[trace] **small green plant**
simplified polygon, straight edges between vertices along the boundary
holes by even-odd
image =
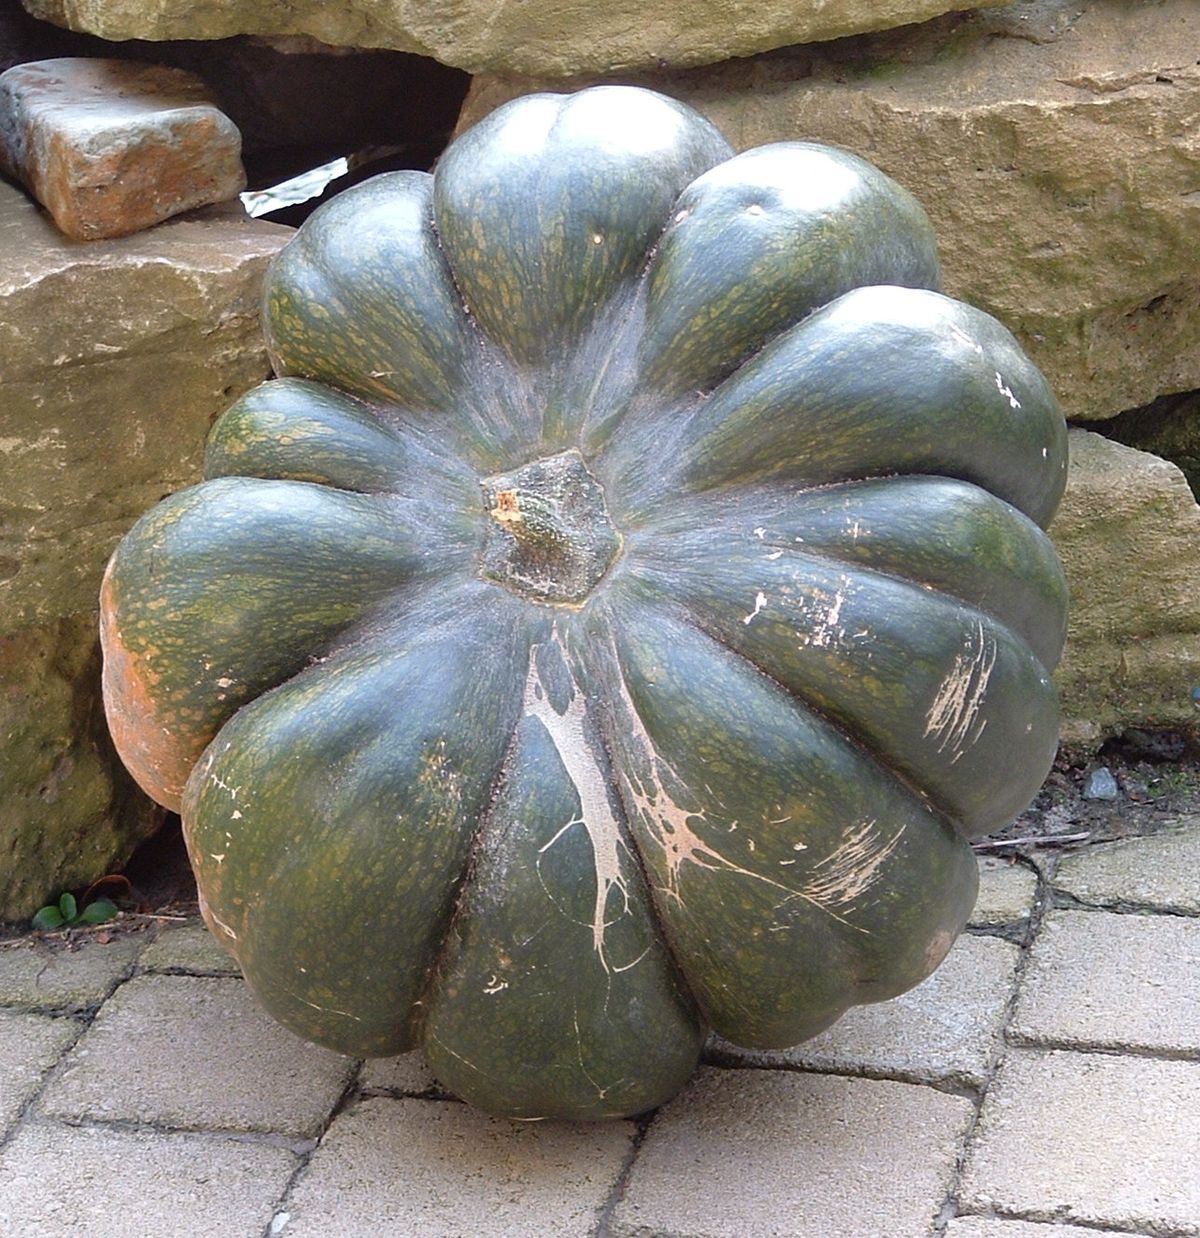
[[[35,929],[49,931],[82,926],[99,925],[112,920],[118,913],[117,907],[109,899],[96,899],[80,910],[74,895],[65,891],[57,902],[42,907],[33,917],[32,924]]]

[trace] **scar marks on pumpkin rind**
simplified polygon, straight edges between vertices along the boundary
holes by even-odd
[[[858,900],[881,878],[884,864],[897,848],[906,828],[904,824],[890,837],[884,837],[876,820],[867,820],[853,829],[835,849],[814,865],[813,875],[803,888],[803,892],[812,900],[827,908],[846,907]]]
[[[579,813],[564,824],[538,851],[541,856],[573,828],[583,826],[592,848],[596,887],[591,927],[594,950],[605,972],[621,972],[635,965],[644,956],[617,968],[610,963],[605,952],[605,933],[610,922],[605,914],[611,893],[615,890],[622,901],[622,915],[630,906],[630,891],[620,852],[626,848],[619,824],[608,794],[608,776],[586,732],[588,724],[586,697],[574,681],[564,711],[556,711],[537,666],[538,645],[531,649],[523,699],[523,713],[541,722],[579,799]],[[551,638],[567,662],[556,632]]]
[[[874,820],[863,824],[813,869],[830,868],[799,888],[774,879],[735,863],[715,850],[690,827],[693,820],[705,820],[705,811],[685,809],[666,788],[667,782],[683,788],[683,779],[658,751],[637,710],[623,676],[618,676],[617,700],[623,709],[622,723],[641,756],[644,774],[632,774],[623,761],[617,773],[631,821],[640,821],[647,835],[661,854],[667,885],[654,888],[681,908],[684,902],[680,889],[683,866],[689,863],[702,870],[731,873],[779,891],[783,896],[773,909],[776,913],[797,899],[854,931],[866,934],[870,931],[852,923],[840,912],[879,879],[881,867],[897,846],[903,827],[890,840],[880,840]],[[792,926],[774,925],[772,932]],[[793,849],[806,850],[807,844],[799,844]]]
[[[927,712],[924,735],[937,741],[937,752],[952,751],[951,765],[956,763],[967,749],[978,740],[987,724],[981,713],[989,680],[996,664],[998,653],[997,642],[980,620],[976,620],[966,634],[963,651],[957,655]]]

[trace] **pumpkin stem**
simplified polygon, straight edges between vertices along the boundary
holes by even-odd
[[[489,479],[483,483],[492,524],[483,557],[482,574],[533,600],[568,605],[579,604],[607,570],[620,548],[621,538],[609,519],[602,491],[576,450],[533,461],[510,474]]]

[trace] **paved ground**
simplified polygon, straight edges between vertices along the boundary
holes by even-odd
[[[601,1125],[515,1124],[487,1119],[446,1096],[417,1059],[358,1063],[304,1044],[264,1017],[198,922],[55,954],[26,942],[0,948],[0,1236],[11,1238],[88,1234],[106,1238],[339,1238],[344,1235],[638,1235],[836,1238],[1096,1238],[1097,1232],[1152,1236],[1200,1235],[1200,817],[1162,834],[986,868],[974,925],[936,975],[907,997],[850,1014],[837,1027],[792,1052],[753,1056],[716,1042],[689,1089],[647,1121]]]

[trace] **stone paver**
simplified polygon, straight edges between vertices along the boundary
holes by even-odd
[[[4,1135],[27,1101],[39,1087],[44,1073],[51,1068],[79,1032],[79,1024],[68,1018],[52,1018],[35,1014],[0,1011],[0,1139]]]
[[[191,921],[185,924],[173,925],[161,931],[157,938],[143,951],[138,963],[143,969],[151,971],[176,970],[214,975],[241,975],[236,963],[217,941],[202,921]]]
[[[731,1238],[814,1235],[826,1238],[890,1238],[927,1233],[947,1191],[959,1141],[973,1110],[968,1100],[910,1084],[775,1071],[706,1069],[656,1117],[641,1148],[613,1220],[613,1234]]]
[[[124,1238],[245,1238],[263,1233],[297,1159],[284,1148],[205,1135],[138,1132],[37,1123],[25,1126],[0,1153],[0,1238],[61,1238],[69,1234]]]
[[[1100,1238],[1096,1229],[1068,1225],[1063,1226],[992,1217],[963,1217],[952,1220],[946,1230],[946,1238]],[[1128,1238],[1150,1238],[1130,1231],[1121,1231]]]
[[[1028,1042],[1200,1053],[1200,919],[1084,911],[1059,911],[1049,913],[1033,946],[1010,1034]]]
[[[1163,910],[1200,914],[1200,818],[1187,828],[1095,847],[1063,859],[1055,877],[1055,886],[1085,902],[1101,905],[1125,903]]]
[[[971,925],[983,927],[994,927],[1024,920],[1030,916],[1037,891],[1037,875],[1023,864],[997,857],[984,856],[979,861],[979,893],[971,917]]]
[[[106,945],[90,939],[69,950],[30,940],[0,946],[0,1006],[76,1010],[95,1006],[105,998],[120,978],[130,970],[143,943],[137,938],[119,938]]]
[[[68,57],[18,64],[0,76],[0,168],[26,184],[65,234],[77,240],[117,237],[148,227],[183,211],[234,198],[245,185],[239,129],[210,101],[201,78],[179,69],[97,57]]]
[[[965,1210],[1015,1212],[1029,1219],[1058,1220],[1157,1232],[1199,1234],[1200,1222],[1200,1063],[1103,1054],[1014,1049],[1001,1067],[986,1097],[979,1126],[968,1155],[960,1194]]]
[[[41,1102],[46,1112],[59,1117],[149,1122],[175,1127],[278,1132],[309,1138],[319,1133],[355,1069],[354,1061],[307,1043],[286,1030],[260,1009],[242,980],[158,975],[138,977],[126,983],[106,1004],[70,1054],[61,1074],[51,1083]]]
[[[370,1059],[364,1063],[359,1080],[360,1086],[365,1090],[380,1090],[412,1095],[440,1090],[437,1081],[419,1051],[388,1058]]]
[[[919,1082],[950,1082],[979,1088],[985,1082],[990,1062],[1000,1038],[1006,1006],[1013,988],[1018,947],[993,937],[963,936],[957,941],[940,968],[921,985],[891,1001],[853,1008],[827,1031],[791,1049],[778,1052],[744,1050],[715,1039],[708,1050],[711,1061],[769,1066],[801,1066],[846,1072],[878,1074]]]
[[[633,1123],[518,1123],[489,1118],[457,1102],[370,1098],[336,1118],[276,1219],[272,1231],[287,1238],[371,1238],[390,1233],[434,1238],[456,1235],[552,1238],[557,1235],[581,1238],[592,1231],[628,1157],[634,1132]]]

